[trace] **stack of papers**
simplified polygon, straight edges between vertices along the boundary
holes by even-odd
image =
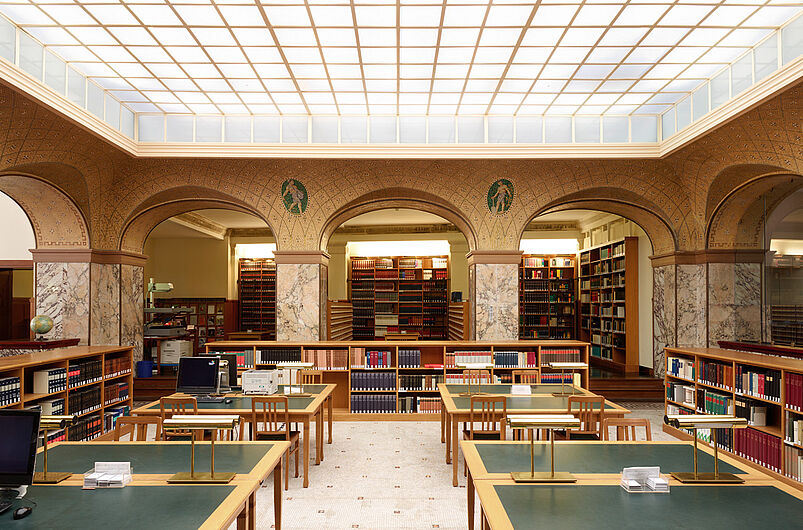
[[[658,492],[664,492],[668,491],[669,487],[668,482],[665,478],[661,477],[649,477],[647,481],[647,485],[649,489]]]
[[[667,478],[660,475],[660,467],[631,467],[623,469],[620,484],[623,489],[630,493],[648,492],[661,493],[669,493],[669,484]]]
[[[131,469],[130,462],[96,462],[94,469],[84,474],[84,483],[83,487],[86,489],[103,488],[121,488],[131,482]]]

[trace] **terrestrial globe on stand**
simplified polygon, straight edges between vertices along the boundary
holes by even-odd
[[[49,332],[53,327],[54,323],[52,318],[46,315],[37,315],[30,320],[30,328],[37,336],[36,340],[42,341],[46,339],[42,336]]]

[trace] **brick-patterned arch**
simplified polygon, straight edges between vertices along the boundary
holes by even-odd
[[[791,174],[777,174],[756,177],[730,191],[713,208],[706,229],[706,249],[763,249],[762,229],[765,217],[785,198],[803,187],[803,176]]]
[[[195,210],[219,208],[233,210],[253,215],[263,220],[274,235],[273,229],[268,221],[256,209],[245,203],[218,191],[187,186],[164,191],[149,198],[138,206],[128,218],[121,235],[119,245],[120,250],[139,253],[143,251],[145,242],[151,231],[160,223],[170,217]]]
[[[527,226],[535,217],[549,213],[572,209],[596,210],[622,216],[638,224],[647,234],[653,246],[653,254],[660,255],[677,251],[677,238],[672,228],[665,218],[659,215],[660,210],[649,201],[629,191],[615,188],[599,188],[567,195],[559,199],[554,200],[540,208],[529,218],[520,231],[521,239]]]
[[[24,210],[32,225],[38,249],[55,249],[90,248],[90,237],[87,223],[83,213],[69,195],[49,182],[31,175],[13,174],[0,174],[0,190],[14,200]]]
[[[474,228],[462,213],[453,205],[443,198],[422,191],[403,188],[390,188],[377,192],[372,192],[364,195],[344,205],[327,220],[322,229],[319,244],[321,250],[325,251],[328,245],[329,239],[337,228],[350,219],[361,214],[382,209],[395,208],[407,208],[419,210],[438,215],[454,224],[463,234],[468,242],[469,250],[475,250],[477,246],[477,236]]]

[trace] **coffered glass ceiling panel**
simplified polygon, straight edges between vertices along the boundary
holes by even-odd
[[[300,114],[323,115],[610,115],[664,113],[803,10],[803,3],[790,0],[543,0],[536,2],[509,0],[285,0],[0,0],[0,11],[70,65],[92,79],[130,109],[172,113],[241,115]]]

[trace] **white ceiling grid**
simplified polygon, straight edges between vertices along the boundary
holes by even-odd
[[[789,0],[543,0],[536,2],[461,0],[123,0],[0,0],[0,11],[136,112],[242,115],[299,114],[326,115],[549,115],[660,114],[802,10],[803,3]]]

